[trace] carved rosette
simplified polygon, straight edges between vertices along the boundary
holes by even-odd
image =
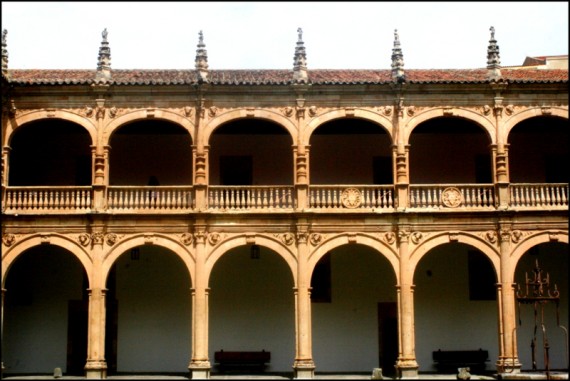
[[[293,114],[294,109],[291,107],[286,107],[282,109],[283,114],[287,117],[291,117]]]
[[[193,240],[193,235],[190,233],[183,233],[180,237],[180,241],[186,246],[192,244]]]
[[[284,244],[288,246],[292,245],[295,241],[295,236],[291,233],[284,233],[280,234],[276,234],[275,236],[277,236]]]
[[[106,241],[107,245],[112,246],[117,242],[118,238],[117,234],[113,233],[110,233],[106,235]]]
[[[191,117],[193,113],[193,108],[189,106],[185,106],[183,109],[183,112],[186,117]]]
[[[384,241],[391,245],[396,241],[396,234],[393,232],[387,232],[383,234],[383,237]]]
[[[511,233],[511,239],[513,243],[517,243],[520,242],[523,237],[523,232],[519,230],[513,230]]]
[[[77,239],[80,244],[85,247],[89,245],[91,241],[91,237],[89,234],[85,233],[82,233],[78,235]]]
[[[454,187],[450,187],[443,190],[441,198],[443,205],[450,208],[454,208],[460,206],[463,202],[463,196],[460,191],[460,190]]]
[[[214,232],[207,235],[207,239],[210,245],[214,246],[218,244],[222,238],[222,237],[219,233],[215,232]]]
[[[311,233],[309,237],[309,243],[310,241],[311,245],[316,246],[318,245],[324,240],[325,236],[319,233]]]
[[[497,242],[498,239],[497,234],[495,231],[491,230],[484,233],[484,236],[486,240],[493,244]]]
[[[308,110],[309,116],[312,117],[316,116],[317,114],[317,107],[315,106],[310,106]]]
[[[423,238],[423,233],[419,232],[413,232],[412,234],[411,232],[410,238],[413,244],[414,243],[416,246]]]
[[[2,241],[5,246],[9,247],[13,245],[16,241],[16,238],[14,234],[9,233],[2,235]]]
[[[362,196],[360,191],[356,188],[347,188],[343,190],[340,196],[340,199],[343,206],[350,209],[357,208],[361,205],[362,200]]]
[[[214,117],[216,116],[218,112],[218,108],[215,106],[211,106],[208,110],[208,114],[210,117]]]

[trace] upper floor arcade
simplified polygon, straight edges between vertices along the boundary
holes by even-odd
[[[327,212],[466,211],[485,211],[501,209],[565,209],[568,205],[568,152],[567,109],[563,107],[544,108],[530,107],[497,126],[484,117],[485,107],[476,115],[472,108],[459,108],[446,112],[440,107],[406,112],[407,118],[386,118],[385,111],[374,113],[369,106],[351,110],[331,108],[306,120],[277,119],[273,109],[255,109],[250,116],[247,108],[213,114],[205,123],[196,126],[167,116],[170,111],[157,109],[153,117],[143,116],[136,110],[95,125],[87,116],[79,121],[68,111],[58,110],[48,117],[43,110],[23,114],[9,120],[3,154],[3,207],[6,214],[82,213],[99,212],[122,213],[171,213],[243,211],[284,212],[304,211]]]

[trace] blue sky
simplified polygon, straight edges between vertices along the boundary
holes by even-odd
[[[203,30],[210,69],[292,69],[298,27],[302,28],[309,69],[390,69],[394,29],[398,29],[406,69],[485,68],[490,26],[494,26],[503,66],[520,65],[527,56],[568,55],[568,2],[285,2],[22,2],[2,1],[2,29],[8,30],[9,69],[95,69],[103,29],[107,28],[113,69],[193,69],[199,30]]]

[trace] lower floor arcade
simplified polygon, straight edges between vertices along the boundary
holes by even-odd
[[[515,304],[515,318],[506,314],[501,299],[501,269],[497,270],[498,259],[489,257],[475,246],[455,239],[427,246],[420,259],[409,257],[412,285],[410,293],[411,307],[402,310],[402,270],[394,267],[397,256],[391,257],[359,234],[353,239],[314,238],[325,250],[317,258],[309,257],[310,301],[304,309],[300,296],[303,274],[292,270],[293,259],[285,257],[269,240],[248,240],[245,236],[232,245],[222,239],[203,254],[213,262],[202,269],[207,286],[203,303],[196,298],[198,278],[189,271],[187,253],[160,239],[150,240],[135,239],[114,246],[116,253],[103,253],[103,258],[113,262],[99,267],[105,278],[104,307],[98,315],[91,312],[94,277],[64,239],[28,241],[17,255],[10,254],[19,247],[13,244],[2,258],[10,264],[4,275],[2,358],[4,375],[49,374],[58,366],[66,375],[85,375],[86,360],[95,356],[103,360],[107,368],[101,375],[160,373],[187,373],[200,350],[206,351],[210,369],[193,377],[219,374],[214,358],[215,351],[269,351],[272,358],[265,371],[269,373],[294,373],[300,352],[307,352],[314,365],[314,373],[369,373],[375,368],[382,368],[385,375],[395,376],[404,352],[411,353],[420,373],[435,373],[432,352],[438,350],[488,350],[487,372],[496,372],[497,366],[508,353],[502,337],[506,319],[514,320],[515,359],[523,371],[532,369],[531,342],[536,342],[537,369],[543,369],[543,326],[547,334],[550,369],[567,369],[567,338],[564,333],[568,317],[568,253],[567,239],[559,235],[556,240],[529,241],[521,255],[511,261],[514,281],[524,289],[525,273],[531,275],[538,264],[561,293],[560,302],[544,305],[544,320],[537,323],[532,304]],[[105,347],[96,351],[93,336],[101,337]],[[302,319],[309,319],[308,327],[303,327]],[[411,342],[411,348],[401,348]]]

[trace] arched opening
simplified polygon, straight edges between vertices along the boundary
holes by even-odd
[[[380,126],[366,120],[355,118],[344,118],[330,121],[319,126],[312,134],[310,140],[310,179],[312,184],[377,184],[384,185],[393,184],[393,171],[391,141],[389,134]]]
[[[107,315],[106,356],[110,373],[187,373],[191,354],[191,304],[190,277],[181,259],[169,249],[154,245],[143,245],[131,249],[121,255],[112,266],[107,281]]]
[[[467,244],[452,242],[431,249],[419,262],[414,273],[414,295],[416,356],[421,372],[457,373],[457,368],[451,369],[436,366],[433,359],[433,351],[469,351],[482,349],[488,351],[489,361],[479,369],[472,365],[471,373],[478,374],[494,370],[494,360],[498,358],[497,317],[497,293],[496,289],[497,277],[491,262],[483,253]]]
[[[568,329],[568,244],[556,242],[550,242],[537,245],[529,249],[521,258],[517,264],[515,274],[515,290],[519,290],[515,296],[517,305],[517,328],[516,335],[519,360],[522,364],[522,370],[533,371],[532,345],[534,345],[536,371],[546,369],[545,358],[545,343],[549,348],[549,370],[568,370],[567,337],[564,328]],[[538,279],[542,284],[542,295],[552,297],[556,288],[560,295],[557,303],[555,298],[535,304],[531,297],[538,291],[533,284],[526,285],[527,281],[534,283]],[[518,303],[517,295],[523,297],[531,296],[530,300]],[[540,274],[535,273],[537,266],[541,270]],[[540,276],[535,280],[535,274]]]
[[[88,284],[87,275],[80,261],[66,249],[53,245],[42,245],[30,248],[19,256],[9,270],[6,279],[3,324],[2,353],[4,369],[3,375],[18,374],[53,374],[55,368],[60,368],[65,375],[83,375],[87,357],[87,338]]]
[[[568,183],[569,179],[568,152],[568,120],[556,117],[548,117],[543,116],[527,119],[518,124],[510,131],[508,139],[509,147],[509,169],[511,182],[516,183]]]
[[[210,139],[210,170],[209,177],[211,185],[293,185],[293,177],[292,140],[287,130],[278,124],[262,119],[245,118],[228,122],[216,128]]]
[[[15,131],[10,143],[10,166],[8,183],[12,186],[40,186],[44,185],[65,186],[86,186],[92,184],[91,167],[91,138],[89,134],[83,127],[71,122],[59,119],[47,119],[28,123],[20,127]]]
[[[382,367],[384,375],[394,375],[398,351],[396,279],[393,269],[387,259],[370,247],[358,244],[351,244],[338,247],[325,254],[316,265],[312,277],[312,314],[313,356],[316,367],[316,373],[347,372],[370,374],[373,368]]]
[[[492,173],[492,163],[489,137],[481,127],[468,120],[457,117],[440,117],[424,121],[414,129],[410,137],[410,184],[452,184],[493,183]]]
[[[260,352],[264,350],[270,352],[270,361],[264,371],[270,373],[290,373],[295,354],[295,303],[293,290],[294,284],[290,269],[283,258],[272,250],[259,245],[247,245],[234,248],[225,253],[214,265],[210,279],[209,310],[210,321],[209,326],[209,356],[212,361],[212,373],[220,373],[226,371],[215,364],[215,351],[231,351]],[[251,373],[262,369],[249,369]]]
[[[191,185],[193,181],[192,176],[192,143],[190,133],[180,126],[164,120],[142,120],[129,123],[121,127],[112,134],[110,141],[111,148],[109,169],[110,185],[137,185],[141,186],[150,185]]]

